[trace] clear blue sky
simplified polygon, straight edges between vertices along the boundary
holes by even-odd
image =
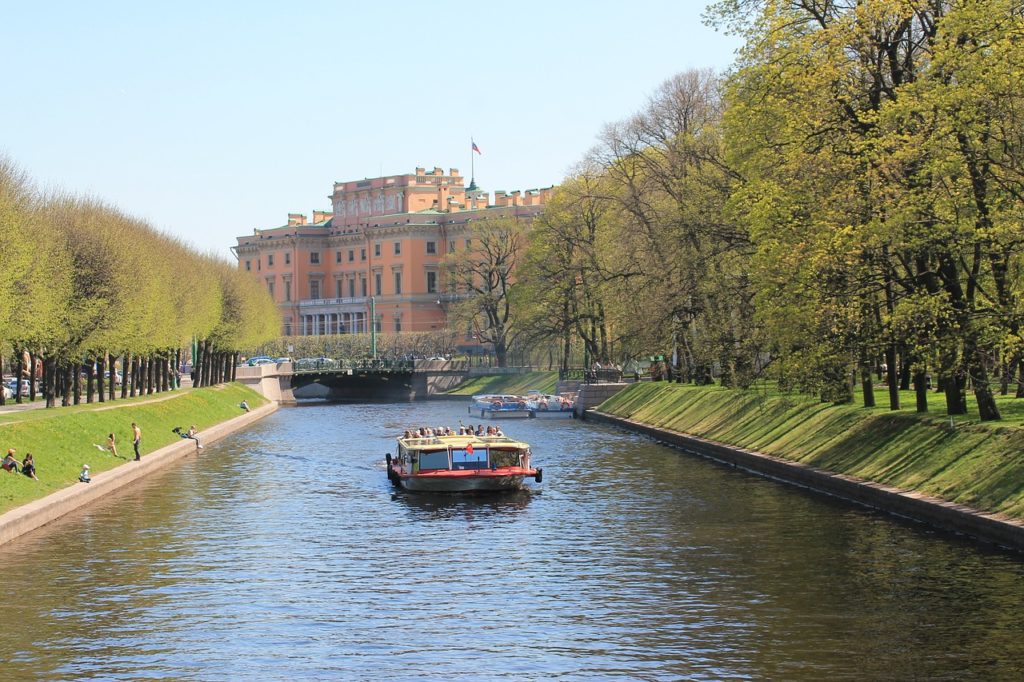
[[[674,0],[490,3],[394,0],[390,2],[142,2],[7,2],[0,25],[0,62],[4,67],[0,98],[0,150],[43,185],[98,197],[203,249],[228,258],[236,236],[285,223],[286,213],[329,209],[333,181],[410,172],[417,166],[456,167],[469,175],[471,134],[484,154],[476,158],[476,179],[487,191],[525,189],[556,184],[593,144],[603,124],[631,115],[664,79],[687,68],[728,68],[739,41],[704,26],[699,19],[706,3]]]

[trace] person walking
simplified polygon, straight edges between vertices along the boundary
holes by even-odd
[[[135,455],[135,461],[140,461],[141,456],[140,455],[141,431],[136,422],[132,422],[131,427],[132,425],[133,444]]]

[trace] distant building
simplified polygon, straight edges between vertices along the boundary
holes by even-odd
[[[418,167],[415,173],[335,183],[331,196],[333,213],[314,211],[311,222],[303,214],[289,214],[286,226],[255,230],[252,236],[239,237],[233,250],[241,268],[263,282],[281,309],[284,335],[309,335],[362,333],[370,331],[370,297],[374,297],[377,331],[398,332],[442,330],[446,328],[447,308],[453,298],[442,279],[441,259],[454,250],[466,247],[468,221],[501,217],[533,218],[549,198],[552,188],[510,192],[496,191],[492,204],[488,194],[471,183],[467,188],[457,169],[444,170],[436,167],[430,172]]]

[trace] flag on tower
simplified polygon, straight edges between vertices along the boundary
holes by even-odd
[[[471,140],[472,147],[472,151],[477,153],[478,154],[482,154],[482,153],[480,149],[476,144],[475,142]]]

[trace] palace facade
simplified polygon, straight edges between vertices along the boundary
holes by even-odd
[[[313,335],[369,332],[373,313],[377,332],[441,331],[447,327],[447,308],[456,295],[448,292],[441,263],[446,255],[467,246],[469,221],[504,217],[533,218],[548,199],[553,188],[508,192],[496,191],[493,198],[472,183],[467,187],[457,169],[435,169],[416,168],[414,173],[335,183],[331,196],[333,213],[314,211],[312,221],[302,214],[289,214],[286,226],[255,230],[251,236],[239,237],[233,249],[241,268],[263,282],[281,310],[284,335]]]

